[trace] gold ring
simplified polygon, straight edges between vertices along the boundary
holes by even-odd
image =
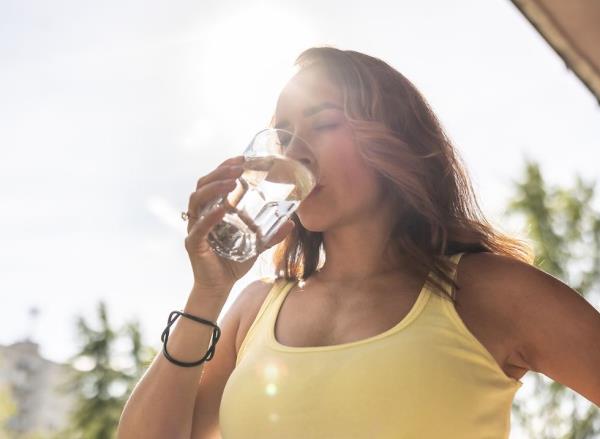
[[[184,221],[188,221],[190,218],[195,219],[197,219],[198,218],[191,215],[187,212],[183,212],[182,210],[181,215],[181,217]]]

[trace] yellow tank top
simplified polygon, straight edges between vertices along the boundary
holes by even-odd
[[[428,282],[424,285],[410,311],[398,324],[382,333],[362,340],[330,346],[306,347],[291,347],[279,344],[274,335],[276,318],[287,293],[295,282],[279,279],[274,284],[262,305],[240,348],[235,367],[226,384],[220,405],[219,422],[223,439],[273,438],[282,439],[389,439],[504,439],[509,437],[512,401],[522,382],[506,375],[489,351],[470,332],[449,300],[431,292]],[[463,252],[449,256],[456,264]]]

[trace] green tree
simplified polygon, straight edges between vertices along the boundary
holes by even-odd
[[[67,429],[61,433],[63,438],[84,439],[110,439],[114,437],[122,409],[130,392],[156,354],[155,349],[143,346],[141,333],[138,321],[126,323],[123,328],[117,330],[111,326],[106,305],[100,301],[97,310],[98,325],[96,329],[82,317],[78,317],[76,324],[81,347],[79,352],[70,359],[73,367],[72,377],[62,386],[62,391],[73,392],[77,395],[75,408],[72,414],[71,423]],[[125,340],[130,347],[124,355],[117,352],[117,344]],[[82,362],[87,365],[82,368]]]
[[[517,216],[524,220],[527,227],[527,235],[531,239],[536,255],[534,263],[540,269],[560,279],[592,303],[592,298],[597,296],[600,290],[600,215],[593,207],[595,182],[586,182],[577,175],[574,187],[570,188],[551,187],[545,183],[539,165],[533,161],[526,160],[524,178],[515,182],[515,195],[509,202],[504,214],[507,219]],[[531,438],[550,439],[591,439],[600,437],[600,410],[592,403],[567,387],[543,375],[532,373],[534,393],[527,401],[516,398],[513,405],[513,415]]]

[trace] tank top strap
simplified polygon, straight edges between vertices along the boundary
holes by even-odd
[[[448,258],[453,264],[450,275],[453,280],[456,281],[457,277],[458,265],[460,260],[465,253],[466,252],[461,252],[450,255]]]
[[[252,324],[248,330],[244,339],[239,349],[236,360],[236,367],[244,355],[245,351],[252,340],[256,337],[258,333],[265,332],[260,330],[258,326],[266,324],[268,328],[271,319],[265,317],[273,306],[277,299],[286,287],[291,287],[295,281],[284,278],[263,277],[261,280],[273,283],[269,291],[261,305]]]
[[[449,258],[453,263],[458,264],[458,263],[461,258],[465,253],[466,252],[459,252],[449,256]]]
[[[451,265],[448,272],[446,272],[453,281],[456,281],[457,275],[457,270],[458,264],[461,258],[466,252],[460,252],[449,255],[445,255],[446,259],[450,261]],[[444,289],[448,294],[452,294],[452,284],[446,279],[441,277],[432,271],[430,274],[437,282],[441,283]]]

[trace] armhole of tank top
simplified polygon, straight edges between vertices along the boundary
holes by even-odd
[[[286,278],[278,278],[280,279],[275,279],[260,308],[256,315],[241,344],[236,357],[236,368],[243,356],[246,346],[253,337],[255,329],[262,316],[278,292],[286,285]],[[261,280],[274,280],[271,278],[261,278]]]
[[[491,367],[506,381],[515,386],[520,386],[524,383],[507,375],[487,348],[480,342],[466,325],[455,308],[454,304],[450,299],[444,298],[443,303],[443,307],[447,315],[458,331],[470,342],[471,342],[486,360]],[[451,259],[457,264],[452,274],[454,280],[456,281],[457,277],[457,273],[458,263],[465,253],[463,253],[452,255]]]

